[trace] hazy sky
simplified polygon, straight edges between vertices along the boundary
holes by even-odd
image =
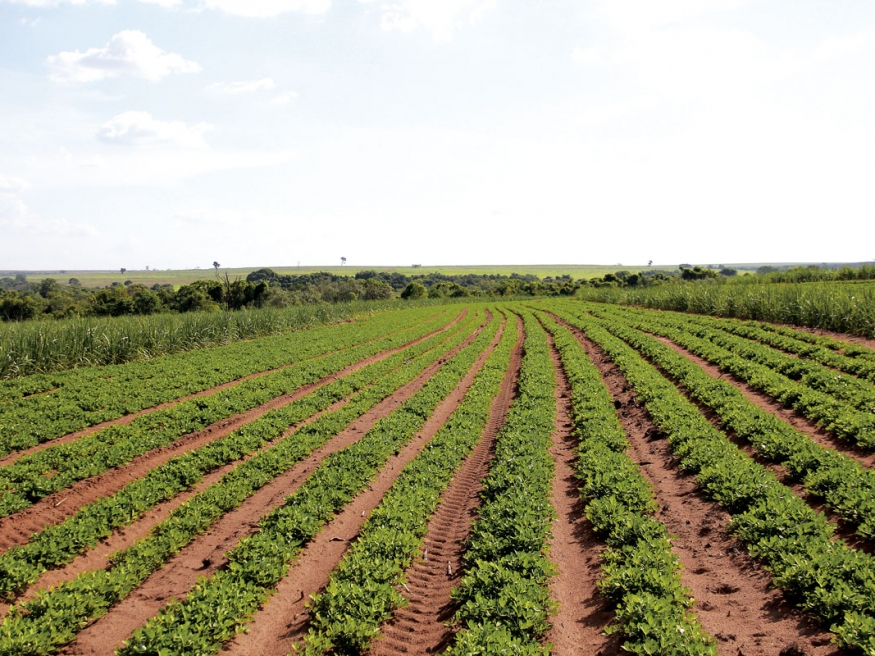
[[[860,0],[0,0],[0,269],[172,268],[273,265],[378,264],[646,263],[870,260],[875,252],[875,2]]]

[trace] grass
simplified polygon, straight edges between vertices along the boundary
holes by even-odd
[[[709,315],[774,322],[835,331],[871,338],[875,337],[875,282],[825,282],[821,283],[794,283],[759,285],[691,283],[667,285],[637,289],[603,288],[586,288],[579,291],[579,296],[588,300]]]

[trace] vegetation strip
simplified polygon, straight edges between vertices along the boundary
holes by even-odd
[[[112,606],[122,600],[151,573],[224,514],[237,506],[249,496],[329,439],[370,408],[420,372],[429,362],[408,362],[404,367],[386,379],[362,391],[341,409],[324,415],[286,439],[252,458],[178,508],[145,538],[114,555],[108,569],[83,573],[74,580],[38,594],[35,599],[13,607],[0,629],[0,652],[47,654],[52,653],[71,640],[91,620],[101,616]],[[446,347],[450,349],[469,338],[463,332]]]
[[[555,411],[555,371],[544,331],[530,313],[524,312],[523,317],[526,334],[517,397],[511,405],[497,439],[496,452],[489,475],[484,481],[479,516],[473,527],[464,560],[464,576],[453,597],[459,606],[454,618],[462,627],[449,651],[454,654],[509,653],[525,654],[548,653],[540,643],[548,629],[553,605],[547,585],[554,569],[547,556],[550,530],[555,514],[551,502],[554,463],[549,452]]]
[[[705,324],[698,317],[680,317],[672,314],[641,311],[621,311],[622,316],[633,316],[649,323],[680,330],[702,339],[746,360],[760,364],[806,387],[825,393],[858,410],[871,413],[875,408],[875,388],[868,382],[849,375],[844,375],[821,364],[787,354],[751,339]]]
[[[752,556],[761,560],[772,574],[775,585],[783,589],[790,600],[822,621],[834,633],[840,645],[875,655],[875,558],[850,548],[841,540],[833,538],[834,526],[783,485],[769,472],[737,448],[699,412],[696,407],[627,344],[610,333],[601,322],[586,316],[578,316],[557,304],[551,306],[559,316],[582,330],[612,358],[644,401],[655,424],[667,433],[669,442],[682,467],[694,473],[701,488],[713,499],[734,515],[729,528],[747,547]]]
[[[625,313],[617,315],[598,306],[588,306],[596,316],[608,317],[666,337],[724,370],[730,372],[787,407],[798,411],[840,439],[852,441],[863,448],[875,448],[875,414],[861,411],[821,391],[813,389],[744,356],[735,354],[713,343],[689,333],[679,328]]]
[[[571,388],[572,416],[579,447],[576,471],[587,516],[597,533],[605,539],[609,547],[602,553],[602,578],[599,583],[599,590],[616,605],[616,624],[607,629],[608,633],[619,631],[623,637],[623,649],[629,653],[671,655],[716,654],[715,642],[689,610],[693,603],[690,593],[681,583],[681,563],[673,552],[668,529],[652,516],[658,508],[653,493],[636,464],[627,453],[630,445],[616,413],[613,400],[598,371],[572,334],[542,313],[540,319],[552,335]]]
[[[71,443],[58,445],[21,458],[11,465],[0,468],[0,518],[28,507],[43,497],[68,487],[78,481],[98,475],[114,467],[124,465],[143,453],[170,444],[181,436],[194,432],[232,415],[249,410],[321,379],[380,351],[403,344],[410,337],[397,335],[351,348],[345,348],[356,341],[353,331],[345,340],[337,339],[337,352],[317,360],[297,364],[269,375],[247,381],[209,397],[183,402],[171,408],[141,417],[129,424],[110,427]]]
[[[752,340],[763,343],[775,348],[861,378],[875,384],[875,360],[859,357],[869,350],[857,347],[841,353],[817,342],[814,343],[801,339],[802,331],[791,331],[792,334],[786,334],[774,326],[766,329],[765,324],[754,322],[743,322],[738,320],[686,315],[689,320],[701,325],[717,329]],[[874,357],[875,352],[868,351]],[[845,344],[848,348],[853,345]]]
[[[355,444],[326,458],[317,470],[287,499],[285,504],[262,519],[259,532],[244,539],[228,555],[229,565],[209,579],[201,580],[184,601],[173,602],[132,636],[119,654],[200,654],[216,652],[238,632],[285,574],[292,560],[329,519],[365,488],[390,456],[411,440],[437,406],[458,384],[496,334],[500,322],[495,318],[476,339],[445,364],[418,392],[390,415],[379,422]]]
[[[77,514],[64,522],[34,534],[27,545],[10,549],[0,556],[0,596],[10,599],[36,581],[44,571],[64,565],[120,528],[129,525],[149,509],[196,485],[207,473],[252,453],[270,441],[276,439],[294,425],[365,388],[400,366],[403,362],[421,356],[465,328],[449,334],[440,334],[321,388],[312,394],[279,409],[274,410],[222,439],[173,459],[152,471],[145,477],[129,484],[121,491],[82,508]],[[440,349],[424,361],[423,367],[446,350]]]
[[[742,392],[729,383],[712,377],[695,364],[655,339],[616,322],[612,322],[606,327],[614,334],[633,346],[661,369],[684,386],[694,400],[713,410],[717,415],[723,427],[749,442],[754,451],[772,461],[782,464],[800,481],[807,492],[821,499],[844,520],[854,527],[859,535],[870,539],[875,537],[875,473],[851,458],[832,449],[825,448],[774,415],[761,409],[746,398]]]
[[[751,322],[759,328],[834,351],[851,358],[875,362],[875,350],[864,346],[825,335],[817,334],[784,326],[761,322]]]
[[[439,504],[441,494],[452,481],[454,473],[480,440],[489,417],[491,406],[505,376],[517,337],[512,321],[506,326],[498,347],[492,352],[459,406],[422,452],[404,468],[376,510],[372,513],[340,564],[332,574],[324,592],[315,597],[311,606],[312,620],[304,651],[309,654],[318,654],[330,650],[337,654],[360,654],[380,631],[380,625],[391,617],[394,609],[405,603],[405,598],[396,587],[403,583],[405,572],[421,549],[428,522]]]
[[[413,324],[426,323],[436,329],[451,318],[429,318],[422,309],[401,315],[382,315],[350,325],[327,327],[175,355],[122,365],[82,368],[54,375],[22,379],[0,384],[0,457],[103,423],[250,376],[337,351],[337,340],[346,333],[352,332],[357,340],[349,346],[359,346],[372,340],[384,338]]]

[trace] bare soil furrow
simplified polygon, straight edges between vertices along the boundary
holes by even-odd
[[[66,489],[46,497],[27,509],[0,519],[0,552],[17,545],[25,544],[33,533],[40,531],[46,526],[57,523],[73,515],[83,506],[100,498],[114,494],[132,481],[142,477],[152,469],[165,463],[174,457],[199,448],[215,440],[223,438],[242,426],[255,420],[272,410],[281,408],[340,378],[355,372],[370,364],[384,359],[427,338],[423,337],[402,346],[381,352],[351,365],[314,383],[302,387],[292,393],[281,396],[248,411],[225,419],[197,432],[183,436],[171,445],[154,450],[137,457],[125,466],[112,469],[99,476],[81,481]]]
[[[665,337],[650,335],[662,343],[701,367],[711,377],[726,381],[741,391],[747,399],[763,410],[778,417],[798,431],[807,435],[814,441],[822,446],[836,450],[856,460],[866,467],[875,467],[875,453],[854,446],[845,440],[838,439],[801,414],[785,407],[770,397],[752,388],[744,381],[732,374],[722,372],[719,367],[711,363]]]
[[[552,653],[558,656],[570,656],[582,653],[606,656],[620,654],[620,642],[617,636],[605,636],[604,631],[614,615],[609,603],[598,592],[597,582],[600,576],[600,553],[604,545],[595,533],[585,515],[574,470],[578,444],[571,418],[571,388],[555,347],[552,336],[548,334],[557,375],[556,399],[558,407],[551,451],[556,467],[553,488],[553,504],[558,516],[553,524],[550,558],[557,568],[557,575],[551,582],[551,594],[558,604],[558,610],[546,639],[555,646]]]
[[[248,375],[208,389],[181,397],[177,399],[141,410],[113,420],[104,421],[89,427],[10,454],[0,459],[0,467],[8,465],[20,458],[54,446],[71,442],[111,426],[116,425],[126,425],[138,418],[158,411],[168,409],[186,401],[201,397],[210,396],[244,382],[271,374],[301,363],[301,361],[295,361],[282,366]],[[358,345],[312,357],[307,361],[316,361],[327,356],[366,344],[377,341],[411,328],[406,327],[364,342]],[[428,338],[454,325],[463,318],[466,312],[462,312],[453,321],[421,338],[415,340],[403,348]],[[436,317],[431,317],[423,323],[431,320]]]
[[[658,517],[675,537],[672,544],[685,569],[682,578],[684,585],[690,588],[696,601],[695,608],[704,629],[718,639],[718,653],[727,656],[774,656],[793,653],[819,656],[842,654],[831,642],[831,635],[786,602],[780,592],[771,588],[770,576],[757,565],[738,541],[728,534],[727,526],[730,516],[721,507],[707,499],[699,490],[694,476],[680,471],[663,432],[657,428],[618,368],[603,351],[576,329],[575,334],[601,373],[618,406],[618,414],[632,446],[630,453],[652,486],[661,509]]]
[[[398,654],[435,654],[446,648],[453,637],[453,629],[446,623],[451,621],[456,608],[450,597],[451,590],[458,585],[461,576],[464,545],[476,517],[482,480],[487,475],[494,452],[496,436],[504,424],[507,412],[516,394],[516,385],[522,358],[523,336],[522,321],[517,317],[516,326],[518,338],[499,392],[491,405],[489,418],[480,440],[470,455],[465,459],[453,480],[441,496],[441,503],[429,522],[421,553],[406,573],[406,583],[400,591],[408,601],[407,606],[397,609],[392,619],[383,625],[380,637],[372,644],[371,653],[375,656],[394,656]]]
[[[342,557],[350,543],[355,540],[368,515],[376,508],[405,465],[414,459],[456,409],[473,382],[474,378],[502,336],[500,330],[494,340],[451,394],[443,400],[415,438],[390,459],[366,491],[360,494],[340,513],[308,544],[279,585],[276,592],[255,616],[246,633],[240,634],[226,646],[223,652],[235,655],[284,656],[290,652],[296,642],[300,642],[309,628],[309,616],[305,603],[326,585],[330,574]]]
[[[413,381],[382,401],[322,447],[314,451],[307,459],[276,478],[249,498],[235,510],[225,515],[212,526],[210,530],[196,539],[168,562],[165,567],[147,578],[136,591],[84,630],[62,653],[97,656],[110,653],[173,598],[182,598],[193,586],[199,577],[208,577],[228,563],[225,554],[243,538],[257,530],[259,518],[285,503],[284,499],[300,486],[327,456],[356,442],[381,419],[396,409],[420,389],[441,367],[446,360],[470,343],[483,327],[484,323],[469,339],[429,367]],[[336,547],[344,530],[334,521],[316,538]],[[395,477],[397,465],[397,455],[381,475]],[[253,653],[265,653],[260,646]],[[422,440],[418,439],[414,443],[422,445]]]

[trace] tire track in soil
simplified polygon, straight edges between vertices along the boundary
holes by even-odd
[[[723,380],[731,384],[744,394],[747,399],[763,410],[776,416],[796,430],[807,435],[816,443],[839,452],[857,461],[867,468],[875,467],[875,453],[855,446],[848,441],[839,439],[818,426],[811,420],[794,410],[787,408],[767,395],[752,388],[743,380],[728,372],[723,372],[720,368],[667,338],[646,333],[699,366],[711,377]]]
[[[168,446],[155,449],[137,457],[127,464],[110,470],[95,477],[78,482],[70,487],[47,496],[30,507],[19,512],[0,519],[0,553],[14,546],[26,544],[32,534],[42,530],[47,526],[58,523],[74,515],[84,506],[100,498],[114,494],[131,482],[144,476],[151,470],[178,456],[225,437],[239,428],[259,418],[272,410],[281,408],[308,395],[324,386],[429,338],[431,334],[402,345],[365,358],[339,371],[289,393],[275,398],[260,406],[219,421],[199,431],[185,435]]]
[[[562,322],[570,328],[600,371],[618,407],[618,415],[632,446],[630,453],[653,489],[661,509],[657,515],[674,537],[673,546],[684,567],[681,582],[692,591],[695,602],[694,608],[704,629],[716,638],[718,653],[724,656],[772,656],[798,654],[809,656],[844,656],[848,653],[831,644],[831,635],[789,604],[778,590],[771,588],[771,578],[747,553],[745,547],[726,531],[731,515],[700,493],[694,476],[680,470],[664,433],[653,424],[645,407],[612,360],[580,331]]]
[[[247,536],[255,532],[262,517],[283,504],[285,497],[295,492],[327,456],[356,442],[381,419],[392,412],[424,386],[443,364],[475,339],[489,321],[488,317],[464,343],[443,356],[412,381],[385,399],[304,460],[270,482],[232,511],[224,515],[205,533],[201,535],[150,576],[130,595],[82,631],[61,653],[65,654],[100,656],[111,653],[138,628],[174,598],[182,599],[194,585],[199,577],[208,577],[227,564],[225,554]],[[314,541],[330,541],[326,534],[336,535],[333,521]],[[407,453],[410,460],[415,454],[406,449],[389,461],[394,469],[399,458]],[[397,473],[387,467],[393,481]],[[260,644],[253,653],[263,654]],[[425,440],[417,439],[415,443],[421,446]],[[330,542],[331,547],[341,543]]]
[[[522,358],[524,334],[521,318],[516,317],[517,339],[508,369],[490,409],[489,418],[477,446],[463,462],[450,484],[441,496],[441,502],[428,524],[422,551],[405,574],[406,586],[402,593],[408,601],[408,606],[396,609],[393,618],[381,626],[381,633],[368,652],[373,656],[395,656],[399,654],[435,654],[447,648],[455,632],[445,624],[452,621],[456,608],[450,597],[450,591],[460,583],[464,547],[477,513],[483,478],[487,475],[494,453],[497,434],[504,425],[507,412],[517,393],[517,383]]]
[[[183,402],[202,397],[210,396],[244,382],[271,374],[308,361],[316,361],[325,357],[383,339],[414,327],[410,326],[386,334],[339,351],[333,351],[263,371],[250,374],[237,379],[154,406],[137,411],[112,420],[108,420],[25,449],[16,451],[0,458],[0,468],[13,463],[18,459],[46,449],[55,446],[72,442],[109,427],[113,426],[130,424],[136,419],[155,412],[171,408]],[[426,339],[456,324],[463,318],[466,310],[449,323],[427,335],[421,339]],[[421,325],[440,316],[442,312],[416,325]]]
[[[405,465],[413,460],[458,407],[490,353],[496,348],[504,329],[503,325],[496,337],[449,396],[442,401],[415,438],[402,448],[400,452],[389,460],[368,488],[357,497],[314,537],[293,563],[287,575],[279,584],[275,592],[255,615],[246,632],[239,634],[225,646],[222,654],[245,656],[287,656],[295,643],[303,639],[309,627],[309,614],[305,604],[311,596],[322,590],[327,583],[331,572],[341,560],[348,547],[356,538],[367,517],[379,504]]]
[[[558,656],[570,656],[582,653],[612,656],[622,653],[619,635],[607,636],[603,631],[615,616],[610,604],[598,591],[597,583],[601,575],[600,556],[604,544],[595,533],[585,515],[574,467],[577,456],[578,441],[573,432],[571,397],[571,389],[552,336],[547,333],[557,377],[556,399],[557,409],[551,452],[556,468],[553,484],[552,503],[559,517],[553,522],[550,559],[557,568],[557,576],[551,581],[550,588],[554,600],[558,602],[558,612],[552,619],[552,626],[545,639],[555,645],[552,653]]]

